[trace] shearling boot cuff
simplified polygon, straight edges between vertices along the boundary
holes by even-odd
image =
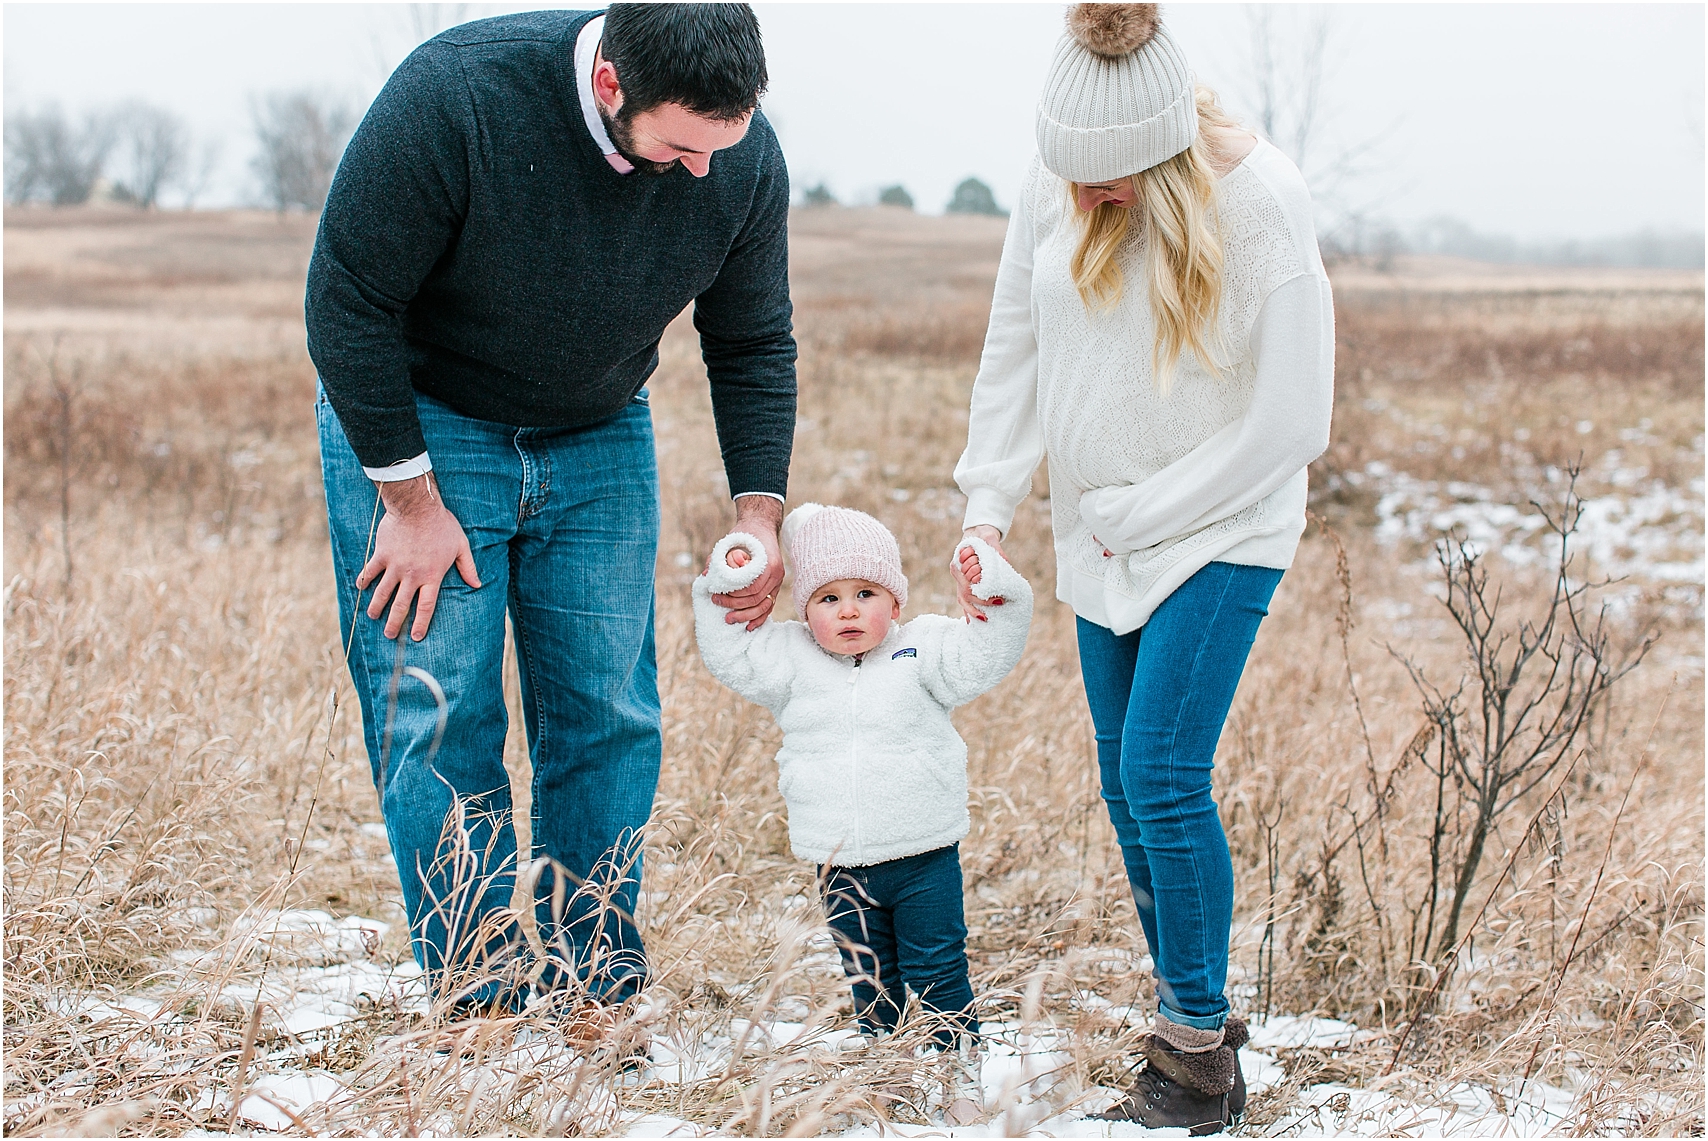
[[[1154,1033],[1145,1039],[1144,1052],[1149,1066],[1179,1085],[1212,1097],[1228,1094],[1234,1089],[1237,1062],[1235,1050],[1224,1044],[1203,1052],[1189,1053],[1176,1049]]]
[[[1167,1043],[1176,1050],[1185,1053],[1201,1053],[1214,1050],[1224,1044],[1224,1029],[1208,1030],[1183,1025],[1169,1020],[1159,1012],[1154,1016],[1152,1034]]]

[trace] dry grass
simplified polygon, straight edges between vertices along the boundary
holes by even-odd
[[[333,1030],[292,1033],[273,1016],[248,1022],[265,962],[276,980],[308,961],[264,922],[286,906],[394,921],[384,940],[345,956],[380,966],[407,958],[378,811],[338,650],[310,406],[313,380],[293,314],[310,228],[257,215],[168,218],[10,211],[6,221],[5,1130],[18,1133],[225,1130],[235,1088],[286,1062],[334,1073],[348,1092],[301,1117],[312,1132],[598,1132],[639,1109],[748,1134],[827,1131],[860,1122],[924,1120],[924,1087],[901,1043],[853,1055],[798,1056],[749,1036],[723,1070],[683,1083],[613,1086],[601,1064],[532,1066],[512,1024],[492,1023],[448,1055],[434,1023],[382,1001]],[[1703,702],[1700,609],[1644,587],[1620,637],[1658,630],[1661,645],[1602,708],[1566,783],[1531,796],[1503,821],[1475,893],[1474,940],[1434,1004],[1419,1005],[1432,976],[1408,962],[1408,933],[1428,884],[1435,781],[1407,752],[1423,716],[1396,650],[1445,678],[1464,664],[1416,563],[1424,552],[1375,544],[1371,493],[1337,477],[1379,460],[1424,478],[1474,480],[1522,502],[1581,450],[1593,473],[1609,451],[1680,488],[1701,475],[1702,282],[1442,282],[1420,270],[1411,278],[1348,277],[1342,287],[1336,444],[1319,466],[1317,508],[1344,546],[1352,596],[1337,575],[1336,544],[1313,527],[1262,631],[1219,756],[1218,791],[1239,877],[1232,985],[1241,1010],[1331,1014],[1379,1032],[1349,1049],[1289,1053],[1287,1082],[1252,1103],[1253,1126],[1281,1121],[1305,1085],[1334,1079],[1430,1097],[1459,1079],[1503,1086],[1535,1055],[1537,1077],[1578,1090],[1577,1131],[1700,1132],[1702,1126]],[[742,1037],[736,1018],[838,1024],[848,1016],[839,969],[814,936],[811,871],[790,856],[770,758],[778,739],[769,718],[713,683],[693,650],[686,582],[730,519],[696,350],[679,322],[653,386],[665,498],[659,581],[659,658],[667,741],[641,917],[661,973],[650,1030],[673,1043]],[[869,210],[797,214],[794,271],[803,359],[794,494],[873,510],[897,531],[920,609],[945,609],[961,501],[951,482],[1002,224]],[[1125,1073],[1134,1032],[1104,1007],[1150,1001],[1141,936],[1097,790],[1069,613],[1044,604],[1016,675],[956,717],[970,747],[974,833],[963,843],[973,975],[986,1015],[1069,1032],[1057,1107]],[[1045,599],[1053,581],[1043,475],[1008,547]],[[1500,572],[1512,606],[1535,606],[1546,583],[1514,567]],[[80,1000],[142,994],[152,1006],[97,1020]],[[1452,820],[1440,838],[1450,859],[1464,833]],[[1399,1031],[1418,1016],[1396,1066]]]

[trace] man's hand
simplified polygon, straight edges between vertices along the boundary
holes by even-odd
[[[987,621],[982,605],[1001,605],[1000,599],[982,600],[973,595],[971,587],[982,580],[982,570],[976,553],[970,546],[961,550],[954,568],[958,599],[967,620]],[[987,543],[1006,559],[1000,544],[1002,534],[989,524],[965,528],[964,535],[979,538]]]
[[[744,622],[749,631],[756,630],[771,614],[784,574],[778,535],[783,513],[781,503],[767,495],[746,495],[736,500],[737,516],[735,529],[752,535],[760,541],[767,558],[767,569],[754,583],[734,593],[713,595],[713,601],[731,611],[725,618],[728,623]]]
[[[414,603],[416,611],[410,637],[417,642],[426,636],[444,577],[453,564],[469,587],[481,587],[468,539],[456,517],[444,506],[431,473],[423,477],[381,484],[381,494],[386,511],[377,528],[373,555],[355,580],[359,591],[378,581],[366,613],[377,620],[391,599],[391,608],[385,624],[385,637],[396,639]]]

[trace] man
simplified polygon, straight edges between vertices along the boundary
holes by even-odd
[[[646,955],[632,919],[640,875],[639,832],[650,814],[662,751],[653,640],[653,576],[660,511],[646,388],[664,327],[692,302],[738,526],[762,539],[776,572],[725,601],[733,620],[758,625],[769,614],[782,574],[775,544],[794,429],[795,357],[787,279],[787,175],[775,136],[756,107],[767,80],[758,24],[746,5],[616,4],[606,13],[536,12],[468,23],[423,44],[395,71],[348,146],[326,204],[309,269],[306,305],[309,351],[320,373],[319,426],[342,629],[416,954],[440,996],[458,1008],[517,1007],[527,994],[514,926],[503,923],[518,865],[503,747],[507,721],[501,685],[506,613],[513,627],[533,770],[533,840],[546,865],[535,894],[547,960],[526,970],[536,984],[621,1002],[646,983]]]

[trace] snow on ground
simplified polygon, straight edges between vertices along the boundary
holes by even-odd
[[[279,952],[261,991],[271,1016],[302,1044],[256,1053],[240,1114],[248,1126],[263,1130],[287,1130],[315,1106],[334,1108],[352,1098],[337,1075],[301,1064],[325,1033],[378,1004],[409,1010],[428,1006],[421,973],[414,963],[388,967],[371,961],[386,925],[363,918],[336,919],[323,912],[289,912],[265,920],[256,932]],[[1304,1088],[1285,1116],[1262,1132],[1268,1136],[1308,1136],[1329,1133],[1380,1136],[1539,1136],[1570,1127],[1575,1096],[1566,1090],[1531,1082],[1523,1090],[1459,1084],[1419,1094],[1414,1088],[1361,1089],[1328,1082]],[[930,1125],[861,1126],[841,1136],[1015,1137],[1126,1137],[1184,1135],[1088,1118],[1118,1099],[1117,1090],[1092,1089],[1071,1100],[1069,1112],[1056,1112],[1067,1099],[1058,1085],[1074,1068],[1069,1032],[1056,1027],[988,1022],[980,1082],[989,1121],[950,1127],[938,1112]],[[722,1033],[682,1042],[659,1034],[651,1044],[647,1083],[680,1084],[724,1071],[740,1038],[783,1055],[833,1055],[861,1048],[855,1033],[780,1020],[748,1024],[738,1018]],[[1252,1021],[1251,1041],[1240,1057],[1252,1097],[1281,1084],[1287,1076],[1278,1051],[1302,1047],[1332,1049],[1377,1036],[1344,1021],[1279,1015]],[[574,1067],[577,1056],[555,1036],[523,1031],[508,1054],[484,1067],[494,1081],[515,1082],[529,1073]],[[630,1137],[698,1137],[710,1134],[709,1128],[663,1115],[619,1112],[608,1090],[595,1092],[600,1105],[621,1132]],[[67,1004],[97,1023],[117,1019],[140,1025],[160,1016],[162,1005],[145,996],[69,998]],[[1111,1006],[1094,995],[1081,999],[1133,1024],[1142,1024],[1148,1013]],[[229,986],[224,993],[246,1005],[256,999],[255,983]],[[204,1108],[213,1108],[216,1092],[204,1094]]]
[[[1682,489],[1648,477],[1646,469],[1621,467],[1619,452],[1609,452],[1600,468],[1585,473],[1583,513],[1572,547],[1592,560],[1598,574],[1659,584],[1698,588],[1691,592],[1699,607],[1704,579],[1704,483],[1699,477]],[[1376,538],[1389,546],[1404,540],[1428,544],[1457,531],[1479,552],[1498,552],[1509,564],[1545,567],[1557,554],[1557,542],[1536,507],[1527,502],[1516,504],[1489,488],[1471,482],[1422,480],[1375,460],[1360,471],[1342,473],[1337,477],[1354,488],[1367,488],[1378,495]],[[1604,488],[1601,494],[1589,494],[1591,484]]]
[[[1303,1092],[1299,1105],[1266,1131],[1266,1136],[1317,1136],[1326,1135],[1371,1136],[1490,1137],[1556,1136],[1570,1131],[1574,1098],[1570,1092],[1532,1081],[1521,1092],[1516,1082],[1499,1091],[1462,1082],[1440,1090],[1430,1105],[1407,1101],[1380,1091],[1354,1088],[1331,1083],[1314,1086]]]

